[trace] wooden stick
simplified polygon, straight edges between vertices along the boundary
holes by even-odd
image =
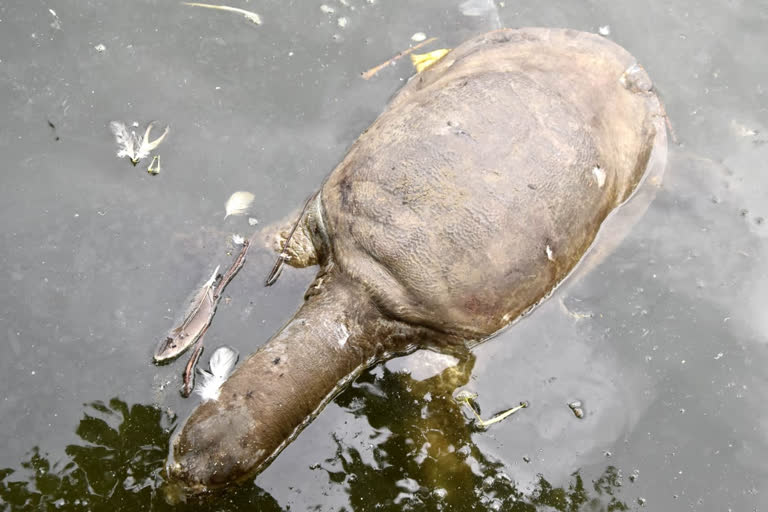
[[[377,74],[382,69],[403,57],[424,46],[436,40],[436,37],[432,37],[416,45],[398,53],[398,54],[385,62],[376,66],[361,74],[362,78],[368,80]]]
[[[183,374],[183,384],[180,392],[183,398],[189,397],[194,387],[194,371],[204,348],[203,343],[203,337],[208,328],[207,326],[198,339],[196,343],[191,356],[185,367]]]
[[[242,267],[244,264],[248,250],[250,246],[250,240],[245,240],[243,243],[243,247],[235,260],[231,266],[225,273],[216,287],[214,291],[214,301],[218,301],[225,288],[228,284]]]

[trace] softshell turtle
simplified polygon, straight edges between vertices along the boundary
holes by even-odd
[[[630,196],[651,162],[663,161],[667,146],[663,110],[646,73],[623,48],[599,36],[570,30],[530,28],[500,30],[470,39],[408,82],[373,124],[357,140],[305,209],[287,247],[287,263],[297,266],[320,264],[320,270],[295,315],[274,337],[250,356],[221,387],[219,399],[202,402],[172,439],[167,471],[171,486],[194,494],[251,478],[271,462],[348,382],[372,363],[419,346],[464,347],[488,338],[545,298],[565,278],[589,248],[606,216]]]

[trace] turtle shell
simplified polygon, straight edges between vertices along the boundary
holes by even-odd
[[[568,274],[589,248],[606,216],[630,196],[644,174],[652,151],[667,154],[663,112],[647,74],[627,51],[601,36],[569,30],[529,28],[499,30],[467,41],[410,81],[396,96],[384,112],[356,142],[322,187],[320,199],[334,267],[364,285],[384,314],[410,323],[474,339],[489,336],[541,300]]]

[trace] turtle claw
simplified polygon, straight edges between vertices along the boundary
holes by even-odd
[[[493,424],[501,421],[529,405],[527,401],[521,401],[518,406],[516,406],[500,413],[487,420],[483,420],[480,414],[479,407],[476,401],[478,394],[467,390],[462,390],[455,395],[454,398],[457,402],[465,405],[470,409],[475,417],[475,422],[481,429],[486,429]]]

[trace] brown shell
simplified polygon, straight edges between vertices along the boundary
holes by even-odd
[[[387,109],[356,142],[322,188],[321,198],[335,265],[362,283],[389,314],[412,323],[472,337],[489,336],[540,300],[572,269],[589,247],[606,215],[630,195],[644,174],[653,144],[667,152],[661,110],[647,74],[624,49],[600,36],[566,29],[500,30],[468,40],[422,74],[415,76],[395,97]],[[602,184],[596,174],[604,172]]]

